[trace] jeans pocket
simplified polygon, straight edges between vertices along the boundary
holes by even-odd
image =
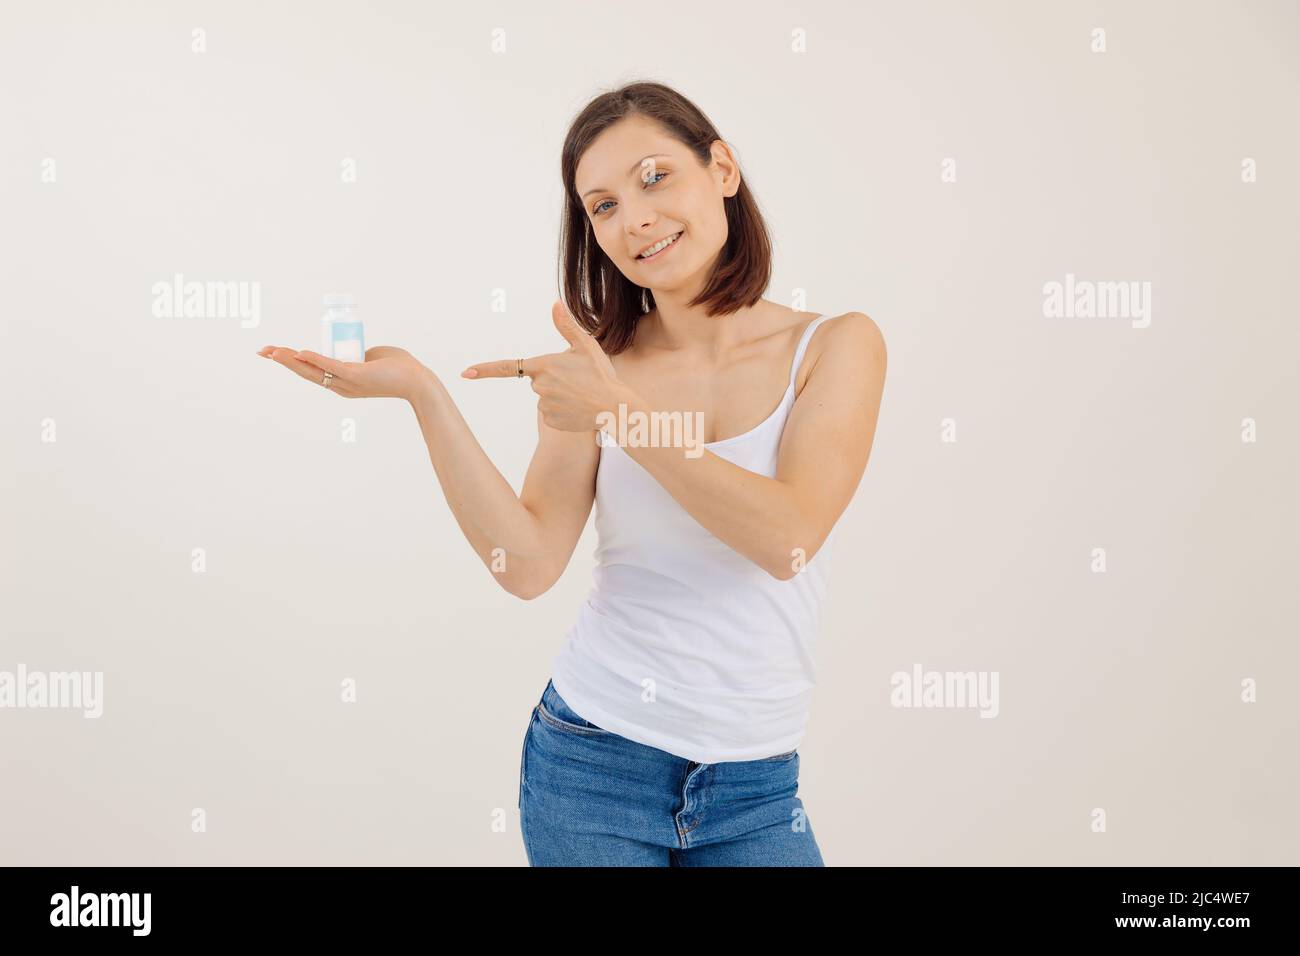
[[[772,762],[792,760],[797,754],[797,747],[796,749],[785,753],[765,758],[760,758],[760,762],[772,761]]]
[[[538,704],[537,713],[544,725],[561,732],[589,737],[600,736],[607,736],[612,733],[584,720],[582,725],[567,719],[563,719],[550,711],[545,704]]]
[[[550,682],[538,705],[537,712],[544,724],[559,731],[585,736],[607,736],[612,733],[599,727],[581,716],[568,705]]]

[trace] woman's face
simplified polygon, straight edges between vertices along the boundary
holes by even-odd
[[[632,283],[652,290],[693,295],[706,279],[729,234],[722,200],[739,190],[740,172],[725,142],[714,141],[709,167],[702,167],[686,146],[666,133],[657,123],[640,116],[629,116],[605,130],[584,153],[576,167],[575,186],[601,249]],[[673,242],[652,256],[640,256],[642,252],[673,236]]]

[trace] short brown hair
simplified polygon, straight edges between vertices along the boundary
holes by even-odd
[[[562,146],[561,170],[566,199],[561,229],[560,286],[563,300],[580,326],[593,335],[608,354],[618,354],[631,344],[638,318],[654,307],[653,292],[630,281],[599,247],[575,183],[577,165],[588,147],[603,131],[625,117],[639,115],[658,122],[668,134],[688,147],[703,166],[711,161],[711,143],[722,138],[705,114],[683,95],[660,83],[635,82],[597,96],[574,118]],[[723,199],[729,234],[711,276],[691,305],[705,304],[709,315],[729,314],[760,301],[771,279],[771,244],[766,225],[743,176],[737,194]]]

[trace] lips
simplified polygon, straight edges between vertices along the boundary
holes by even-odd
[[[682,230],[664,239],[671,238],[673,241],[659,249],[654,255],[648,256],[644,256],[639,253],[636,257],[639,261],[646,261],[654,259],[673,246],[681,238]],[[665,240],[661,239],[648,245],[646,249],[653,248]]]

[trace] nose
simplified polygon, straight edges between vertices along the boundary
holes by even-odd
[[[641,206],[634,203],[629,203],[624,205],[626,234],[632,239],[638,239],[644,236],[653,237],[653,231],[657,222],[657,216],[649,205]]]

